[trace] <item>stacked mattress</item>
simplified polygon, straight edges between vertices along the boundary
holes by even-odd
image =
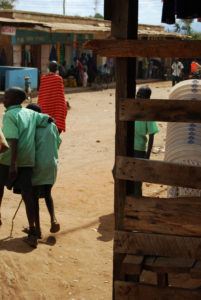
[[[201,166],[201,124],[195,123],[168,123],[167,128],[166,140],[166,144],[165,161],[181,163],[180,164]],[[183,81],[175,85],[171,90],[169,97],[169,99],[186,100],[201,100],[201,80],[194,79]],[[187,196],[201,196],[201,190],[192,189],[179,187],[168,187],[168,197]]]

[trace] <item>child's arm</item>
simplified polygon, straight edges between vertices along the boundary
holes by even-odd
[[[18,143],[18,139],[11,139],[11,164],[9,170],[9,177],[11,180],[15,180],[17,176],[17,168],[16,163],[17,157]]]
[[[46,114],[35,112],[34,112],[36,115],[36,127],[44,128],[46,127],[48,123],[52,122],[53,119],[48,115]]]
[[[5,138],[1,129],[0,130],[0,153],[3,153],[9,149],[8,143],[7,142]]]
[[[149,136],[148,145],[146,156],[145,158],[148,159],[150,158],[150,156],[153,144],[154,140],[154,134],[150,134]]]

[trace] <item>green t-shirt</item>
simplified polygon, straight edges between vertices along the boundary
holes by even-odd
[[[3,126],[2,130],[5,137],[9,145],[11,146],[10,139],[18,139],[17,165],[19,167],[31,167],[35,165],[35,137],[36,127],[46,127],[48,123],[49,115],[41,114],[29,109],[24,108],[20,105],[14,105],[7,108],[3,117]],[[4,153],[0,154],[0,164],[6,165],[10,165],[11,161],[11,147]]]
[[[33,168],[32,181],[33,186],[49,184],[53,184],[56,180],[58,160],[58,149],[61,143],[61,139],[59,135],[57,127],[54,123],[49,123],[46,128],[37,128],[36,133],[36,158],[35,167]]]
[[[156,122],[150,121],[135,121],[135,135],[134,146],[134,150],[142,151],[146,151],[147,137],[147,135],[154,134],[158,133],[159,131]]]

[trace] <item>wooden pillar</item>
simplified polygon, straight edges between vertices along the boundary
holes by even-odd
[[[133,156],[134,140],[134,122],[125,122],[119,121],[119,107],[122,98],[135,97],[136,87],[136,58],[116,58],[116,126],[115,149],[115,157],[118,155],[129,156]],[[112,22],[112,36],[118,39],[137,39],[138,23],[138,0],[111,0],[112,10],[111,18]],[[123,211],[125,199],[130,190],[130,183],[123,180],[115,179],[115,203],[114,207],[115,213],[115,231],[123,230]],[[122,279],[121,265],[124,255],[120,254],[115,254],[115,248],[114,250],[114,266],[113,271],[114,281]],[[114,292],[113,297],[114,299]]]

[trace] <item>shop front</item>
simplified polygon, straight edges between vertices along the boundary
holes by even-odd
[[[18,30],[17,28],[15,36],[12,36],[13,56],[13,66],[23,66],[34,67],[38,68],[40,74],[44,74],[47,72],[47,68],[49,60],[56,60],[60,66],[65,60],[67,67],[70,67],[73,61],[73,58],[76,56],[80,57],[82,52],[87,50],[82,49],[82,45],[86,40],[93,39],[93,34],[62,33],[55,33],[39,31],[25,30]]]

